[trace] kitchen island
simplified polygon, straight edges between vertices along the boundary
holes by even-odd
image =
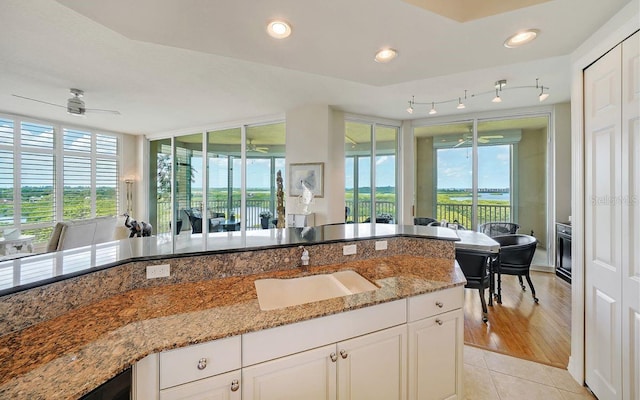
[[[464,285],[464,276],[455,265],[453,244],[457,237],[446,229],[424,230],[417,227],[384,227],[373,233],[368,227],[361,227],[366,233],[354,235],[356,228],[344,226],[322,228],[306,238],[297,230],[270,230],[277,243],[265,243],[265,237],[230,232],[210,235],[225,247],[224,239],[229,237],[244,241],[245,246],[179,254],[155,254],[142,258],[120,259],[117,264],[102,268],[93,266],[81,274],[60,275],[60,279],[9,293],[0,298],[4,319],[0,341],[0,398],[24,399],[76,399],[145,357],[165,351],[316,319],[418,296]],[[378,290],[268,311],[261,311],[253,281],[262,278],[287,278],[345,270],[353,270],[377,286]],[[171,277],[148,280],[144,275],[145,266],[171,262]],[[299,268],[300,243],[310,252],[310,267]],[[343,246],[354,244],[358,247],[355,255],[342,255]]]

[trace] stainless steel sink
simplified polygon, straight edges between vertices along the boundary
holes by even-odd
[[[338,297],[375,290],[379,288],[356,272],[348,270],[327,274],[323,274],[287,279],[259,279],[254,282],[257,292],[261,310],[271,310]]]

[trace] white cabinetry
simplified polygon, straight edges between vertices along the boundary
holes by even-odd
[[[287,214],[287,225],[290,227],[306,227],[315,226],[315,215],[312,213],[308,214]]]
[[[134,372],[135,400],[187,400],[239,400],[295,400],[351,400],[459,399],[462,392],[463,290],[461,286],[419,296],[332,315],[151,355],[137,363]]]
[[[395,400],[406,399],[406,386],[407,374],[406,359],[407,343],[406,324],[346,341],[337,344],[338,390],[338,399],[342,400],[353,399],[376,399]]]
[[[231,372],[199,380],[189,383],[165,389],[160,391],[160,400],[239,400],[243,397],[240,388],[241,373],[239,369]]]
[[[410,400],[421,400],[462,399],[463,333],[464,318],[462,308],[464,290],[460,287],[432,293],[414,298],[409,300],[409,311],[410,321],[408,331],[408,361],[409,379],[408,394]]]
[[[241,376],[241,336],[236,336],[150,355],[137,363],[134,369],[134,400],[140,400],[241,400],[240,380]]]
[[[406,375],[406,326],[402,325],[341,342],[258,364],[243,369],[243,391],[245,399],[258,400],[282,400],[373,399],[398,400],[405,399]]]
[[[262,363],[242,369],[244,399],[257,400],[288,400],[307,399],[312,400],[317,399],[321,400],[335,399],[336,393],[336,364],[329,356],[335,349],[335,345],[330,345]]]

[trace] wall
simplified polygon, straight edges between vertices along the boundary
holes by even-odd
[[[416,140],[416,180],[415,185],[416,189],[415,216],[420,217],[434,217],[434,206],[433,202],[434,196],[434,160],[433,137],[424,137]]]
[[[315,197],[309,209],[315,214],[315,224],[320,225],[344,221],[344,198],[345,194],[344,165],[344,114],[334,110],[326,105],[305,105],[286,111],[286,154],[287,172],[291,163],[313,163],[320,162],[324,163],[324,194],[323,198]],[[285,201],[286,213],[297,213],[303,210],[296,197],[287,196]],[[284,180],[285,192],[288,192],[288,174]]]
[[[538,240],[540,247],[546,247],[547,240],[546,191],[547,172],[546,153],[546,145],[547,133],[546,129],[529,130],[522,129],[522,138],[518,145],[517,155],[518,181],[518,222],[521,227],[519,233],[528,234],[532,231]]]
[[[559,222],[567,222],[571,213],[571,103],[562,103],[554,106],[554,149],[555,171],[554,179],[555,195],[555,220]]]

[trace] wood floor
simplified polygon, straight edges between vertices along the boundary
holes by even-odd
[[[502,305],[494,301],[494,305],[488,307],[488,323],[482,323],[482,311],[478,291],[474,289],[465,289],[465,302],[464,306],[465,322],[464,340],[466,344],[509,355],[562,368],[567,368],[570,352],[571,290],[570,285],[551,273],[531,271],[531,277],[540,303],[534,303],[525,280],[526,291],[522,291],[516,276],[502,276]],[[484,292],[488,301],[488,291]]]

